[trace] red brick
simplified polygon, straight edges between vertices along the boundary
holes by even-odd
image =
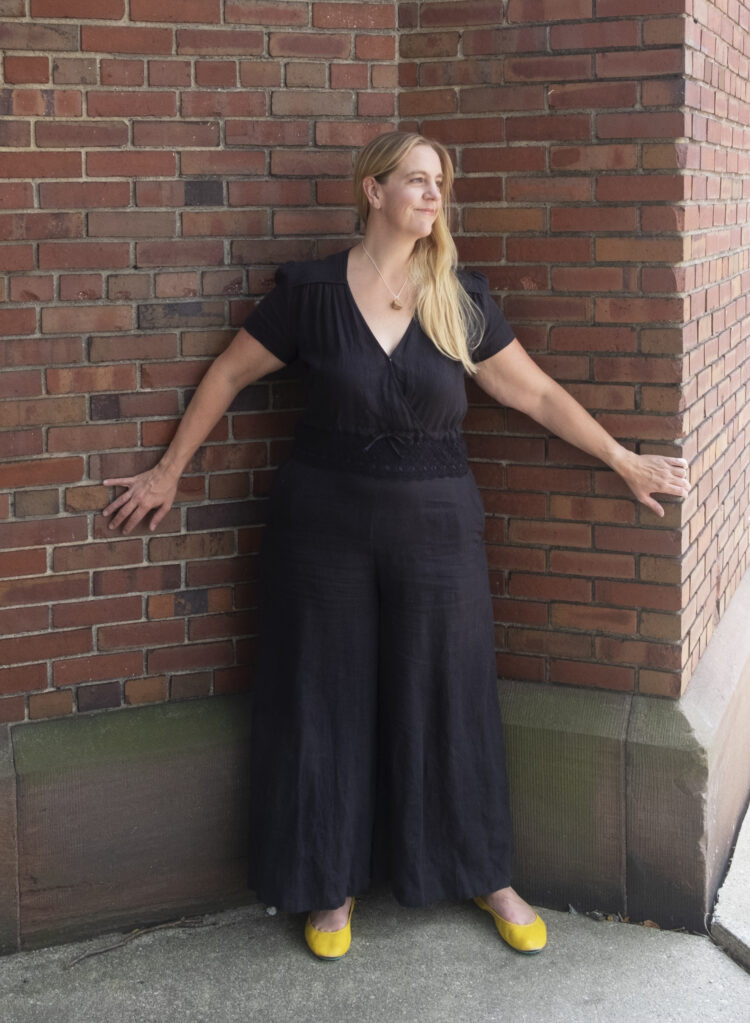
[[[221,22],[221,0],[181,0],[179,7],[166,0],[130,0],[130,18],[134,21],[156,22],[201,23],[208,24]]]
[[[266,206],[289,205],[310,206],[312,197],[310,182],[291,180],[273,180],[269,181],[232,181],[228,183],[229,206]],[[337,189],[340,198],[341,182],[330,182]]]
[[[125,123],[117,121],[73,121],[69,122],[61,121],[48,122],[41,121],[36,124],[35,138],[38,146],[51,148],[60,147],[79,147],[88,149],[94,147],[108,148],[121,147],[128,143],[128,128]]]
[[[64,716],[73,712],[73,689],[68,689],[32,694],[29,698],[29,718],[33,720],[53,717]]]
[[[129,594],[135,592],[150,592],[162,590],[175,590],[181,586],[181,573],[179,565],[164,565],[158,566],[137,567],[97,571],[94,575],[94,595]]]
[[[550,623],[561,627],[579,629],[589,632],[594,631],[612,632],[624,634],[634,634],[637,628],[637,612],[633,610],[601,607],[592,604],[552,603],[550,607]]]
[[[685,10],[685,0],[631,0],[597,0],[597,17],[602,18],[647,15],[683,14]]]
[[[63,631],[59,630],[14,638],[0,639],[0,663],[7,665],[23,663],[85,653],[92,649],[92,639],[91,628]]]
[[[679,587],[650,584],[618,582],[612,582],[605,580],[597,580],[595,598],[597,602],[640,608],[649,608],[657,610],[674,611],[681,611],[681,596]]]
[[[597,656],[603,660],[609,662],[631,663],[640,666],[646,666],[659,669],[680,669],[681,650],[679,645],[672,645],[638,641],[618,639],[610,637],[598,637],[595,642]]]
[[[172,241],[156,242],[139,242],[136,247],[137,255],[136,264],[140,267],[157,266],[198,266],[221,265],[224,261],[223,243],[219,241],[197,241],[176,239]]]
[[[597,577],[631,579],[635,576],[635,562],[632,555],[605,554],[592,552],[570,552],[553,550],[550,554],[550,570],[561,575],[579,575],[589,577]]]
[[[173,42],[173,33],[172,29],[148,28],[139,28],[131,26],[85,26],[81,27],[81,50],[98,52],[106,54],[121,53],[144,54],[168,54],[172,52]]]
[[[138,152],[121,152],[91,152],[86,154],[86,169],[89,177],[122,177],[126,178],[147,177],[174,177],[176,173],[176,153],[164,151]]]
[[[34,205],[33,192],[33,188],[31,184],[27,182],[8,183],[6,182],[0,195],[0,209],[25,209]]]
[[[651,75],[677,74],[683,71],[683,54],[681,48],[654,49],[635,51],[617,51],[596,54],[596,73],[599,78],[640,78]]]
[[[196,29],[177,29],[177,54],[196,54],[202,57],[235,54],[246,56],[250,54],[263,54],[264,36],[262,31]]]
[[[90,117],[164,117],[174,116],[177,111],[177,100],[175,92],[145,92],[136,90],[98,93],[92,92],[87,95],[87,112]]]
[[[275,235],[293,234],[313,235],[322,234],[342,234],[349,235],[355,230],[356,218],[353,211],[306,210],[293,212],[278,212],[274,214],[273,222]]]
[[[166,700],[168,691],[168,683],[166,677],[162,676],[133,679],[125,681],[125,703],[129,705],[141,705],[149,703],[160,702]]]
[[[85,418],[85,398],[73,397],[75,398],[42,398],[31,400],[23,400],[0,403],[0,426],[13,428],[64,422],[79,422]]]
[[[124,625],[120,624],[100,627],[97,631],[98,650],[111,650],[135,647],[141,649],[180,643],[184,640],[185,627],[182,619],[169,621],[139,622]],[[141,663],[132,674],[138,674],[142,669]]]
[[[506,124],[506,133],[508,141],[540,141],[564,139],[575,139],[588,140],[591,133],[590,120],[587,115],[577,114],[548,114],[543,116],[515,117],[508,118]]]
[[[682,175],[659,174],[630,176],[617,175],[597,177],[596,197],[599,201],[640,202],[674,202],[689,198],[690,181]]]
[[[259,61],[240,61],[240,84],[247,87],[271,87],[281,85],[282,62],[278,61],[267,60]]]
[[[504,75],[507,82],[526,81],[553,82],[586,79],[592,79],[592,58],[588,55],[578,55],[513,57],[504,61]]]
[[[267,215],[265,211],[185,211],[182,215],[182,232],[184,237],[226,237],[240,235],[244,237],[267,234]]]
[[[553,577],[547,574],[534,575],[517,572],[511,575],[508,588],[510,596],[519,598],[528,597],[538,600],[558,600],[564,595],[568,600],[578,602],[590,602],[592,594],[592,587],[589,581],[582,579],[573,579],[562,577]]]
[[[148,671],[173,671],[192,670],[203,667],[222,667],[232,664],[234,660],[233,649],[231,642],[219,642],[200,644],[194,643],[184,644],[175,647],[159,649],[147,652]]]
[[[58,571],[74,571],[85,569],[106,568],[131,564],[140,564],[143,560],[143,542],[139,539],[120,539],[116,541],[111,537],[104,543],[90,543],[60,547],[53,552],[53,570]],[[56,619],[58,614],[64,616],[76,614],[76,610],[66,611],[59,607],[55,612],[55,625],[61,627],[64,621]],[[122,617],[114,620],[125,620],[130,617],[140,617],[140,612],[131,615],[117,605],[115,612],[115,617],[122,612]],[[95,607],[108,603],[99,599],[92,604],[86,603],[85,609],[91,608],[91,613],[97,613]],[[85,619],[80,623],[71,620],[65,624],[84,624],[89,622]],[[138,602],[140,608],[141,597],[128,598]],[[74,609],[78,605],[65,605]],[[126,609],[132,606],[127,604]]]
[[[632,691],[635,683],[635,674],[632,668],[618,667],[588,662],[561,660],[553,660],[550,665],[550,682],[563,683],[609,689],[620,691]]]
[[[98,367],[81,367],[70,369],[49,369],[46,374],[47,387],[50,394],[64,394],[89,393],[99,391],[124,391],[136,389],[137,383],[137,375],[135,365],[126,365]]]
[[[600,549],[620,551],[625,550],[637,553],[671,556],[678,556],[682,554],[682,534],[676,530],[633,528],[606,526],[595,526],[595,547]]]
[[[201,86],[235,87],[237,83],[237,64],[236,60],[218,61],[202,61],[198,60],[195,66],[196,83]]]
[[[78,31],[76,26],[51,25],[43,25],[31,23],[14,23],[6,21],[0,28],[0,44],[5,51],[28,50],[43,53],[49,50],[75,52],[78,48]]]
[[[40,206],[56,209],[89,209],[97,207],[107,207],[128,206],[130,198],[130,188],[127,182],[42,182],[39,186]]]
[[[287,0],[283,5],[278,3],[265,0],[227,0],[225,10],[225,18],[227,23],[245,23],[260,26],[283,25],[307,25],[309,4],[292,0]]]
[[[49,82],[50,75],[49,58],[45,56],[41,57],[36,56],[32,57],[6,55],[3,64],[5,83],[10,84],[21,84],[44,83]]]
[[[120,58],[110,60],[102,59],[100,73],[102,85],[141,86],[144,82],[144,72],[145,66],[143,60],[127,60]],[[105,96],[116,97],[119,93],[88,93],[88,113],[92,115],[92,100],[95,96],[100,98]],[[147,97],[144,93],[139,93],[140,98],[145,101]],[[109,113],[116,115],[118,111],[114,110]]]
[[[214,90],[210,92],[186,92],[182,94],[182,116],[187,117],[261,117],[267,114],[266,94],[259,92]]]
[[[596,119],[596,130],[599,138],[664,138],[668,139],[679,138],[690,134],[685,122],[685,115],[678,111],[659,113],[639,112],[599,114]]]
[[[392,129],[392,126],[382,122],[335,122],[319,121],[315,127],[315,142],[321,146],[363,145],[372,138]],[[330,153],[306,153],[304,159],[309,167],[318,166],[321,174],[343,175],[348,180],[351,176],[351,166],[347,157]],[[281,161],[281,154],[273,154],[272,159],[272,169],[275,174],[282,173],[282,166],[291,163],[291,156],[283,156],[284,165]],[[338,182],[339,186],[347,187],[347,183]],[[279,158],[274,162],[274,156]]]
[[[550,49],[574,50],[587,49],[608,51],[614,49],[618,50],[625,47],[637,47],[639,40],[639,22],[620,19],[612,22],[605,21],[583,24],[569,24],[552,26],[550,30]],[[634,70],[631,77],[638,78],[638,72]],[[605,73],[599,77],[608,77]]]
[[[386,29],[395,27],[394,8],[389,4],[369,4],[338,2],[333,3],[315,2],[312,6],[312,24],[316,27],[326,29]],[[422,24],[426,26],[429,22],[429,11],[423,7]],[[460,8],[466,6],[460,2],[452,6]]]
[[[184,60],[148,60],[148,77],[149,85],[158,87],[171,86],[188,86],[192,85],[191,74],[191,62]]]
[[[548,546],[579,547],[589,547],[591,542],[591,526],[576,523],[542,522],[530,520],[514,520],[509,523],[509,538],[511,542],[537,544]]]
[[[219,126],[216,122],[196,121],[146,121],[134,123],[133,142],[135,146],[156,146],[160,145],[191,148],[216,146],[219,142]]]
[[[12,577],[40,574],[46,571],[47,564],[46,551],[42,548],[33,548],[20,551],[12,551],[5,553],[0,553],[0,578],[7,580]]]
[[[356,35],[355,42],[355,55],[358,60],[367,61],[385,61],[394,60],[396,56],[396,35],[370,34]],[[376,87],[377,68],[372,68],[373,86]]]
[[[415,34],[400,34],[399,39],[399,53],[402,58],[415,59],[434,57],[457,57],[460,37],[459,32],[430,32]]]
[[[555,232],[570,231],[605,233],[616,231],[625,233],[637,230],[637,210],[633,207],[613,207],[581,207],[555,208],[550,211],[550,229]]]
[[[100,274],[65,274],[60,276],[59,284],[60,300],[65,301],[71,301],[92,300],[101,298],[103,294],[103,280]]]
[[[138,443],[137,423],[124,423],[115,425],[100,424],[74,427],[50,427],[48,434],[48,451],[55,452],[105,450],[117,448],[130,448]]]
[[[24,461],[3,462],[0,466],[0,487],[6,488],[38,486],[46,484],[75,482],[83,478],[84,472],[83,458],[59,458]]]
[[[509,22],[546,22],[558,20],[579,20],[593,17],[593,0],[566,0],[564,7],[556,0],[510,0],[507,15]]]
[[[65,18],[105,20],[120,20],[125,14],[125,0],[31,0],[31,18],[44,18],[61,19]]]
[[[46,308],[42,310],[42,333],[64,333],[78,329],[82,331],[127,331],[133,328],[133,309],[128,306],[83,306],[79,305],[72,308]]]
[[[48,575],[36,577],[28,577],[0,582],[0,597],[5,605],[42,604],[79,598],[87,595],[89,590],[89,581],[86,572],[75,575]]]
[[[47,685],[47,665],[41,663],[25,665],[21,667],[0,668],[0,695],[13,694],[45,689]]]
[[[130,676],[140,675],[143,669],[143,654],[139,651],[134,653],[123,653],[112,655],[95,655],[59,660],[53,666],[53,683],[58,686],[73,685],[97,680],[120,679]]]
[[[52,151],[42,153],[30,152],[0,153],[0,178],[21,178],[25,180],[41,178],[81,177],[82,163],[81,153]]]
[[[548,102],[551,110],[564,109],[599,110],[609,108],[628,108],[636,106],[638,94],[637,82],[598,82],[564,83],[551,85],[548,90]]]

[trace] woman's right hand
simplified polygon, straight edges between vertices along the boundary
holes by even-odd
[[[125,491],[116,498],[101,513],[106,517],[112,516],[109,526],[110,531],[122,527],[123,534],[129,534],[149,512],[154,511],[148,527],[153,532],[172,506],[178,489],[179,477],[175,478],[158,464],[151,469],[134,476],[122,478],[110,478],[103,481],[104,485],[125,487]]]

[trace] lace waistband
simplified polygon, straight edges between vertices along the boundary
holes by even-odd
[[[297,427],[291,457],[299,461],[323,467],[387,478],[421,479],[464,476],[469,469],[464,437],[458,432],[436,437],[414,432],[384,432],[374,436],[321,430],[300,422]]]

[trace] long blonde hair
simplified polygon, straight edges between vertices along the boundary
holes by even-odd
[[[480,311],[466,292],[456,274],[457,252],[449,227],[450,209],[454,171],[448,151],[439,143],[416,133],[392,131],[375,137],[359,151],[354,168],[354,183],[357,206],[362,225],[366,225],[371,210],[363,185],[364,179],[371,176],[382,184],[409,153],[418,145],[425,145],[434,150],[440,160],[443,178],[441,186],[442,203],[429,236],[417,240],[411,257],[410,274],[417,294],[416,313],[422,328],[441,352],[450,358],[461,363],[469,374],[474,374],[477,368],[471,358],[470,349],[479,342],[484,328],[484,320]]]

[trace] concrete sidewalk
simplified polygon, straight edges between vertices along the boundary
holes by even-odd
[[[353,948],[343,960],[329,964],[316,961],[307,950],[302,937],[303,916],[269,915],[258,905],[186,921],[185,925],[145,933],[120,947],[73,962],[124,938],[119,934],[0,959],[0,1017],[4,1023],[249,1023],[462,1023],[644,1023],[700,1020],[704,1023],[748,1023],[750,1019],[750,976],[707,937],[671,932],[544,910],[551,940],[542,955],[526,957],[513,952],[498,938],[491,919],[470,903],[404,910],[385,892],[361,897],[353,916]]]

